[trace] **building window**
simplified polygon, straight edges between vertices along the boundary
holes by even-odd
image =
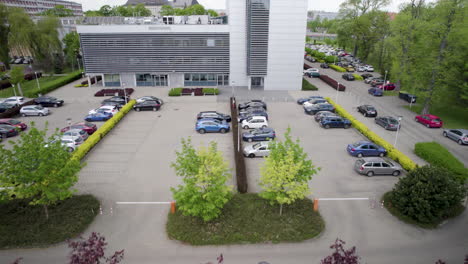
[[[263,88],[264,86],[264,77],[251,77],[251,87],[254,88]]]
[[[207,73],[194,73],[192,74],[185,74],[184,78],[185,82],[184,81],[184,86],[219,86],[228,85],[228,75],[223,75]],[[226,85],[224,81],[224,80],[226,77]]]
[[[137,86],[168,86],[168,76],[166,75],[162,75],[142,74],[136,74],[136,78]]]
[[[121,86],[120,81],[120,75],[118,74],[104,74],[104,78],[105,86]]]

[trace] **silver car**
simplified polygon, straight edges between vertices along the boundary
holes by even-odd
[[[49,114],[49,109],[41,106],[42,105],[33,105],[29,106],[25,106],[21,108],[20,113],[23,117],[33,115],[40,116],[44,116]]]
[[[257,157],[263,157],[268,156],[270,151],[269,148],[269,143],[267,142],[260,142],[255,144],[247,146],[243,149],[244,156],[252,158]]]
[[[401,166],[395,162],[387,158],[373,157],[369,157],[367,158],[361,158],[356,161],[354,167],[355,171],[361,174],[369,176],[380,175],[389,175],[398,176],[403,170]]]
[[[63,136],[77,136],[81,137],[84,142],[88,137],[89,136],[87,132],[81,129],[72,129],[63,133]]]
[[[447,137],[455,141],[459,144],[461,145],[466,144],[468,144],[468,130],[466,129],[448,129],[443,131],[443,136]]]

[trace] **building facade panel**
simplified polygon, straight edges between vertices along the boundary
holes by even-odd
[[[82,4],[70,1],[58,0],[0,0],[0,3],[10,7],[15,7],[22,8],[30,15],[38,15],[46,10],[51,9],[58,5],[62,5],[66,8],[72,10],[74,16],[83,16]]]

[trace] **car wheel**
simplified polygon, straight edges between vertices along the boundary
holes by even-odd
[[[384,157],[386,155],[384,154],[386,153],[383,152],[379,153],[380,158],[381,157]]]
[[[360,152],[357,156],[358,158],[362,158],[363,156],[362,152],[361,154]]]
[[[199,132],[200,134],[204,134],[206,131],[204,129],[200,129]]]
[[[443,132],[443,136],[446,137],[447,137],[447,133],[445,132]]]
[[[246,141],[251,142],[254,140],[251,138],[250,138]]]
[[[329,129],[331,127],[329,125],[325,125],[324,127],[325,129]]]
[[[57,108],[58,106],[58,104],[54,104],[54,107]]]
[[[264,125],[263,124],[262,128],[266,128],[268,126]]]
[[[75,150],[73,148],[69,147],[68,149],[67,147],[67,152],[72,152]]]
[[[346,129],[350,128],[350,125],[344,125],[344,129]]]
[[[153,111],[157,111],[157,108],[153,107],[152,111],[153,109]]]
[[[463,144],[462,140],[459,139],[457,142],[460,146],[461,145]]]
[[[256,155],[252,153],[247,156],[250,158],[254,158],[255,156]]]
[[[397,170],[393,172],[392,175],[395,176],[399,176],[400,175],[400,171]]]
[[[24,113],[21,114],[22,117],[26,117],[26,114]]]
[[[249,126],[246,125],[242,128],[245,129],[249,129]]]
[[[40,116],[44,116],[44,114],[42,113],[37,114]]]
[[[373,171],[369,171],[369,173],[368,171],[366,175],[369,177],[370,177],[374,176],[374,172]]]
[[[430,125],[428,124],[425,125],[427,126],[425,127],[430,128]]]
[[[221,130],[220,128],[220,132],[223,134],[226,133],[226,129],[222,128]]]

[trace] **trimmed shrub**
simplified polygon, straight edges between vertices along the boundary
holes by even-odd
[[[338,82],[332,78],[326,75],[320,75],[319,78],[330,86],[336,90],[338,85]],[[345,91],[346,87],[342,84],[340,82],[339,86],[338,91]]]
[[[184,88],[172,88],[169,92],[169,94],[167,95],[172,96],[181,96],[182,90]]]
[[[203,96],[203,89],[201,88],[194,88],[192,89],[191,89],[194,95],[197,96]]]
[[[336,65],[332,64],[328,65],[330,66],[330,68],[338,72],[346,72],[346,69]]]
[[[82,76],[82,72],[80,71],[76,71],[66,76],[64,76],[48,83],[46,85],[42,85],[40,90],[29,91],[24,93],[24,96],[30,98],[37,97],[39,93],[40,94],[45,94],[52,91],[65,85],[81,78]]]
[[[438,167],[444,168],[452,172],[459,181],[464,182],[468,179],[468,169],[463,166],[465,165],[455,157],[443,146],[436,142],[423,142],[415,144],[415,154],[425,160],[433,166]]]
[[[314,91],[318,90],[318,88],[309,82],[305,79],[303,77],[302,84],[302,90],[306,91],[306,90],[310,91]]]
[[[112,118],[108,120],[83,143],[73,154],[71,158],[77,160],[81,160],[100,140],[117,125],[122,118],[132,109],[136,102],[135,100],[130,100],[126,105],[122,107],[120,111],[115,114]]]
[[[81,87],[88,87],[88,84],[78,84],[76,85],[73,86],[78,88]]]
[[[219,89],[217,88],[203,88],[203,94],[206,95],[218,95],[219,93]]]
[[[132,88],[125,88],[125,93],[123,89],[102,89],[94,94],[94,96],[98,97],[107,96],[114,96],[117,92],[118,96],[124,96],[126,95],[129,96],[134,92],[134,89]]]
[[[336,56],[327,56],[324,58],[325,62],[330,63],[335,63],[333,62],[338,61],[338,58]]]
[[[305,70],[310,69],[308,68],[313,68],[307,64],[304,63],[303,68]]]
[[[392,145],[375,133],[371,131],[368,127],[361,122],[357,120],[343,108],[337,104],[329,98],[324,98],[335,107],[335,112],[339,115],[351,121],[353,127],[357,129],[361,133],[374,143],[383,147],[387,150],[387,156],[396,161],[402,166],[405,170],[410,171],[417,168],[417,164],[413,161],[407,156],[397,149]]]
[[[245,162],[243,154],[243,141],[238,137],[242,137],[239,133],[239,125],[238,121],[236,100],[235,97],[231,97],[230,101],[231,115],[231,127],[233,136],[234,154],[236,170],[236,175],[237,189],[239,193],[246,193],[248,189],[247,177],[246,170]]]
[[[357,80],[362,81],[365,79],[363,77],[357,74],[353,74],[353,75],[356,81]]]

